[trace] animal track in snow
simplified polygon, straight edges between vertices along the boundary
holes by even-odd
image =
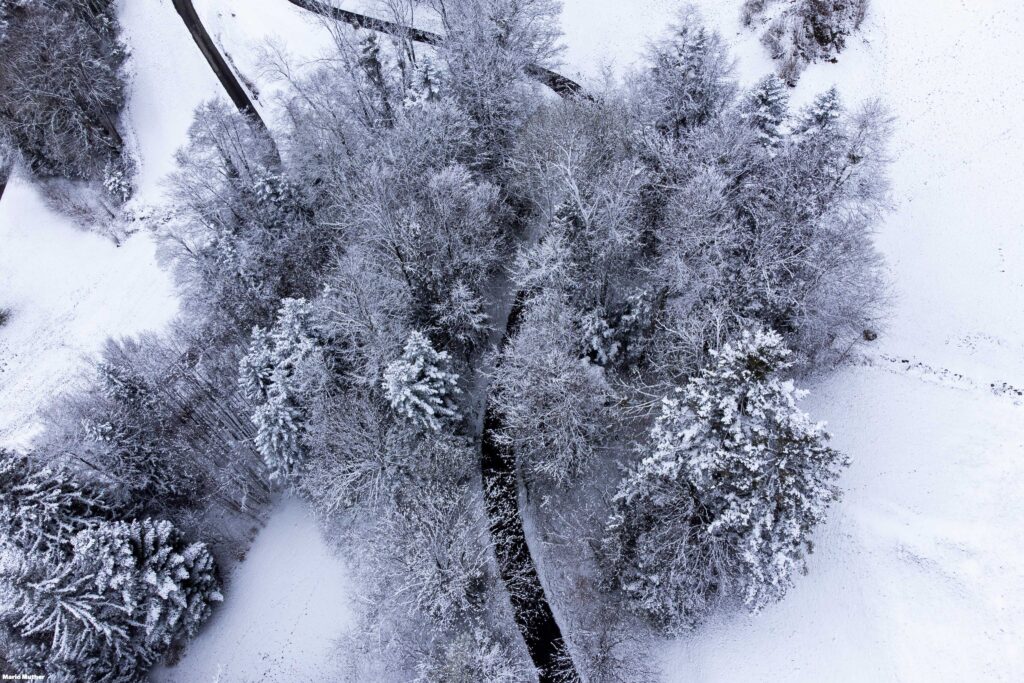
[[[987,383],[978,381],[964,374],[945,368],[934,366],[919,360],[886,354],[863,358],[863,364],[873,367],[878,367],[899,374],[907,374],[930,383],[968,391],[985,391],[997,396],[1009,398],[1015,405],[1024,406],[1024,389],[1004,381],[998,381]]]

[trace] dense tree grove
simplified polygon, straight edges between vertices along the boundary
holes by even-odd
[[[637,680],[635,638],[696,626],[716,608],[759,608],[782,597],[810,551],[813,532],[836,497],[844,458],[828,446],[828,434],[799,410],[795,380],[830,367],[878,323],[885,292],[871,231],[886,206],[886,114],[873,102],[848,110],[834,89],[799,111],[790,106],[784,81],[770,75],[745,92],[734,80],[724,43],[689,10],[649,52],[647,63],[622,86],[560,100],[529,78],[530,65],[552,66],[558,53],[557,3],[547,0],[432,0],[447,40],[431,49],[336,27],[334,54],[299,76],[288,70],[287,124],[271,139],[242,116],[213,103],[199,109],[173,183],[181,210],[159,235],[184,296],[182,318],[169,338],[110,344],[91,388],[58,404],[38,455],[91,481],[73,501],[84,526],[54,530],[56,542],[14,532],[12,544],[57,543],[59,558],[41,570],[5,553],[4,585],[15,605],[44,589],[102,601],[125,585],[124,602],[91,637],[116,681],[192,632],[216,596],[206,553],[184,538],[209,540],[211,553],[223,555],[234,537],[210,520],[258,516],[274,483],[310,500],[350,557],[365,599],[364,622],[344,648],[352,679],[438,681]],[[546,594],[555,603],[569,652],[557,670],[537,671],[523,628],[522,606]],[[547,585],[508,572],[506,526],[493,510],[527,516]],[[4,633],[27,638],[37,656],[70,667],[77,656],[13,611]],[[116,557],[117,575],[82,579],[97,557]],[[137,577],[155,575],[171,592],[155,601]],[[508,467],[508,491],[484,484],[493,466]],[[483,443],[505,455],[484,466]],[[145,605],[151,620],[124,620]]]
[[[17,151],[36,176],[104,180],[110,193],[122,201],[130,194],[130,180],[118,123],[126,92],[121,70],[127,52],[119,40],[119,30],[112,0],[3,0],[0,4],[0,50],[5,58],[0,77],[0,144]]]
[[[761,40],[779,63],[779,75],[793,85],[809,63],[833,59],[846,47],[848,38],[859,28],[865,17],[870,0],[746,0],[743,9],[743,20],[746,25],[765,22],[766,26]]]

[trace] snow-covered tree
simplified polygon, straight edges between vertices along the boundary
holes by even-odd
[[[776,75],[769,75],[761,80],[748,94],[744,106],[744,118],[756,132],[758,140],[767,148],[775,148],[784,135],[783,126],[788,116],[789,97],[785,83]]]
[[[136,681],[177,641],[191,637],[210,613],[212,603],[220,600],[211,557],[203,544],[184,544],[169,522],[103,523],[80,532],[71,541],[70,553],[64,559],[7,551],[0,575],[0,596],[8,610],[4,617],[19,640],[11,657],[16,663],[41,664],[44,670],[57,676],[69,676],[71,680]]]
[[[410,107],[419,105],[423,103],[436,102],[441,99],[443,90],[443,75],[434,62],[429,56],[424,56],[419,59],[412,73],[412,78],[404,100],[405,106]]]
[[[488,315],[483,309],[483,301],[464,282],[458,282],[450,289],[448,299],[433,306],[436,317],[435,326],[438,333],[469,352],[479,346],[484,340],[491,328]]]
[[[406,342],[402,356],[385,368],[382,386],[390,406],[397,414],[424,429],[435,431],[441,430],[442,420],[459,420],[459,413],[455,400],[462,390],[458,387],[459,375],[449,371],[450,357],[447,352],[435,350],[427,337],[420,332],[413,331]]]
[[[669,37],[654,45],[651,56],[650,84],[645,84],[660,111],[655,113],[657,126],[664,132],[677,137],[689,129],[704,124],[721,112],[733,96],[735,87],[730,78],[732,66],[720,37],[706,28],[693,8],[686,8],[670,31]]]
[[[779,61],[779,75],[790,84],[794,84],[808,64],[823,60],[833,59],[846,47],[847,39],[862,25],[870,0],[746,0],[744,7],[744,22],[749,26],[764,17],[770,6],[782,4],[782,8],[775,12],[762,36],[762,41],[769,50],[773,58]]]
[[[581,334],[572,321],[570,309],[552,293],[529,301],[523,314],[519,332],[509,344],[495,372],[494,401],[505,421],[500,440],[510,445],[530,482],[542,481],[565,485],[573,481],[589,468],[605,446],[604,440],[613,429],[614,415],[609,409],[615,398],[603,367],[593,363],[582,351],[579,342]]]
[[[515,683],[532,678],[534,674],[512,650],[507,644],[497,639],[485,629],[478,626],[469,631],[461,633],[447,643],[427,661],[419,664],[415,683],[449,683],[479,681],[491,683]]]
[[[212,557],[202,543],[187,543],[171,522],[149,520],[129,522],[111,520],[114,511],[99,495],[69,479],[66,474],[50,469],[37,469],[27,458],[4,455],[0,465],[0,605],[0,639],[6,640],[6,657],[11,663],[40,670],[59,680],[135,681],[175,643],[191,637],[210,612],[212,603],[220,600]]]
[[[79,445],[92,462],[117,473],[116,480],[121,482],[130,496],[156,499],[168,506],[195,494],[197,490],[197,473],[185,462],[167,437],[168,417],[166,409],[157,398],[157,392],[148,380],[127,363],[105,361],[96,364],[96,382],[82,408],[84,414],[80,414],[82,438]]]
[[[316,334],[312,324],[310,306],[305,299],[286,299],[282,303],[275,325],[269,330],[254,328],[248,354],[241,359],[239,379],[243,394],[257,405],[251,419],[257,430],[255,441],[256,447],[263,458],[273,481],[284,480],[293,475],[300,466],[304,457],[304,449],[301,439],[303,420],[301,397],[304,387],[303,364],[317,349]]]
[[[103,491],[92,485],[85,485],[75,480],[69,471],[40,466],[28,457],[0,449],[0,543],[10,543],[33,554],[48,556],[64,552],[73,537],[79,532],[114,517],[114,505]]]
[[[95,564],[95,584],[105,590],[119,589],[128,595],[131,612],[141,624],[145,646],[155,653],[165,652],[177,639],[192,637],[211,613],[212,604],[221,600],[213,560],[204,543],[187,543],[171,522],[147,520],[106,524],[79,535],[75,540],[75,554]]]
[[[649,453],[623,482],[615,498],[615,512],[608,528],[607,549],[612,580],[629,598],[635,610],[668,629],[698,624],[719,600],[737,600],[753,611],[783,596],[812,548],[811,535],[839,494],[835,483],[846,459],[827,445],[829,435],[795,405],[803,393],[782,376],[789,366],[789,352],[775,332],[746,333],[717,353],[713,364],[694,377],[677,396],[666,399],[652,433]]]
[[[19,151],[32,171],[41,176],[99,179],[105,166],[120,156],[124,144],[117,129],[117,119],[124,102],[124,83],[120,70],[127,54],[118,39],[118,24],[109,3],[80,0],[49,0],[45,2],[0,2],[0,43],[4,64],[0,76],[0,138]]]
[[[313,223],[304,191],[282,170],[272,141],[260,130],[251,126],[247,118],[219,101],[200,105],[190,128],[188,145],[178,153],[179,170],[172,178],[181,219],[170,224],[161,233],[161,250],[171,259],[178,284],[183,290],[183,316],[208,328],[203,334],[236,338],[256,325],[270,327],[282,299],[309,296],[315,291],[316,276],[323,267],[333,242]]]
[[[377,116],[384,125],[392,125],[394,115],[391,103],[390,83],[386,73],[383,56],[376,34],[371,31],[359,37],[359,52],[357,63],[370,85],[376,92],[378,105]]]
[[[808,137],[831,132],[841,125],[841,120],[845,112],[838,89],[833,87],[816,97],[813,103],[800,112],[798,119],[794,126],[794,134],[799,137]]]

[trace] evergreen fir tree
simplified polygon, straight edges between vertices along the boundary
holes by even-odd
[[[212,602],[220,601],[213,558],[203,544],[188,544],[170,522],[146,520],[133,522],[111,521],[112,509],[99,495],[72,482],[65,473],[33,468],[28,458],[3,456],[0,460],[0,605],[0,630],[10,663],[43,671],[54,680],[136,681],[179,639],[191,637],[209,615]]]
[[[255,444],[269,470],[270,478],[275,481],[286,479],[297,471],[303,459],[301,436],[303,425],[300,397],[303,389],[302,365],[314,351],[317,345],[308,302],[303,299],[287,299],[282,302],[275,325],[269,330],[254,328],[249,352],[240,362],[240,385],[247,398],[258,405],[251,420],[257,428]]]
[[[624,481],[615,499],[616,512],[609,526],[612,569],[615,581],[639,613],[670,629],[699,623],[718,599],[737,599],[754,611],[783,596],[812,546],[810,536],[839,494],[835,482],[846,458],[827,446],[828,433],[795,406],[803,393],[779,376],[791,366],[781,337],[773,332],[745,333],[735,344],[723,346],[713,365],[689,382],[677,398],[667,399],[651,434],[652,451]]]
[[[458,419],[458,413],[453,399],[461,392],[458,386],[458,375],[447,371],[450,360],[449,353],[436,351],[425,335],[415,330],[408,338],[402,357],[389,365],[385,370],[383,385],[387,399],[395,412],[422,428],[433,431],[440,430],[442,419]]]
[[[113,517],[113,505],[100,490],[75,482],[66,470],[36,467],[29,457],[0,450],[0,541],[12,544],[32,554],[49,556],[65,553],[74,535]]]
[[[658,118],[658,126],[663,132],[678,137],[684,131],[705,123],[718,113],[733,95],[733,86],[729,80],[731,66],[719,36],[706,29],[694,11],[683,13],[680,23],[673,27],[670,38],[654,48],[652,73],[653,89],[664,110]]]
[[[412,74],[412,79],[404,103],[406,107],[415,106],[427,102],[436,102],[441,99],[443,82],[442,74],[431,59],[427,56],[423,56],[418,62]]]
[[[776,148],[783,136],[782,126],[788,115],[788,106],[789,98],[785,84],[779,76],[771,75],[761,80],[748,95],[745,104],[745,116],[750,126],[756,131],[758,139],[768,149]]]
[[[837,88],[833,87],[818,95],[812,104],[805,108],[800,114],[794,126],[794,134],[798,136],[814,136],[821,133],[827,133],[835,130],[842,118],[844,110],[840,95]]]

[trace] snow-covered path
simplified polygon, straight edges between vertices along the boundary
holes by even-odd
[[[1024,669],[1024,535],[1019,528],[1024,508],[1024,408],[1017,393],[1024,383],[1024,196],[1020,193],[1024,108],[1024,6],[1016,0],[875,1],[864,31],[838,63],[811,66],[793,95],[798,104],[835,83],[849,102],[880,96],[896,115],[893,176],[896,208],[877,237],[892,269],[894,302],[891,321],[864,366],[847,368],[815,388],[806,408],[829,423],[837,446],[855,458],[843,482],[848,493],[819,537],[809,572],[782,603],[755,617],[724,618],[667,649],[666,681],[1014,681]],[[597,75],[602,62],[623,68],[643,50],[643,40],[663,30],[676,3],[663,0],[566,0],[567,72]],[[700,0],[705,16],[733,45],[741,81],[748,84],[772,68],[754,35],[739,28],[739,0]]]
[[[326,546],[308,509],[296,499],[285,499],[255,540],[245,561],[238,566],[225,592],[225,602],[216,612],[176,666],[155,670],[150,679],[157,683],[235,683],[317,681],[339,680],[338,662],[334,655],[335,641],[353,621],[349,583],[341,563]]]

